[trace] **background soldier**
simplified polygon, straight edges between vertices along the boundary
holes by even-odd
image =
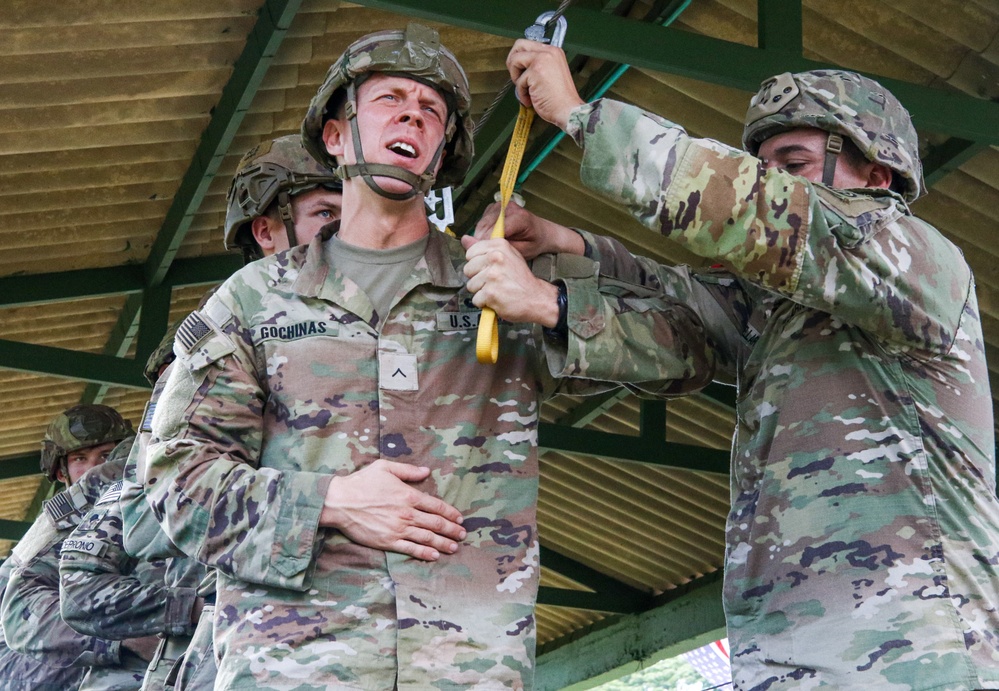
[[[91,518],[76,529],[70,542],[82,546],[76,549],[63,548],[60,570],[62,612],[65,620],[79,632],[117,639],[158,633],[162,639],[142,684],[143,691],[171,688],[210,689],[214,687],[215,666],[211,640],[211,619],[214,609],[214,574],[199,588],[206,576],[205,567],[176,548],[163,533],[136,478],[144,472],[150,418],[166,380],[160,378],[173,359],[174,326],[148,360],[144,372],[154,389],[135,448],[130,456],[121,483],[109,489],[95,507]],[[328,223],[339,218],[341,182],[319,164],[303,149],[300,136],[285,136],[251,149],[241,160],[227,197],[226,246],[243,248],[244,257],[270,256],[292,244],[308,243]],[[203,632],[193,638],[196,622]]]
[[[103,680],[141,675],[143,654],[148,660],[156,639],[135,639],[116,641],[76,634],[61,618],[59,606],[58,563],[63,541],[81,520],[106,486],[120,478],[132,431],[130,425],[112,408],[101,405],[78,405],[58,415],[48,427],[42,447],[41,467],[50,480],[59,479],[70,487],[44,503],[42,512],[3,566],[10,575],[3,595],[2,618],[5,641],[13,649],[0,655],[0,689],[64,689],[77,687],[87,667],[91,667],[81,688],[101,688]]]
[[[999,557],[999,506],[995,496],[993,419],[984,346],[971,271],[957,248],[907,208],[924,191],[916,135],[907,112],[883,86],[857,74],[832,70],[780,75],[765,81],[748,110],[743,141],[749,155],[710,141],[690,138],[679,126],[634,107],[607,100],[584,105],[573,87],[562,52],[520,40],[507,59],[521,99],[568,133],[584,150],[581,176],[585,184],[629,208],[641,222],[725,269],[698,273],[631,257],[618,243],[536,220],[517,208],[507,227],[528,254],[556,249],[598,258],[604,272],[648,284],[695,306],[715,345],[719,373],[739,385],[738,428],[733,448],[732,509],[728,520],[724,594],[735,688],[939,689],[999,688],[999,599],[995,587]]]
[[[305,143],[324,163],[343,158],[344,208],[337,235],[250,265],[235,275],[178,330],[175,363],[155,418],[145,486],[172,539],[191,554],[217,568],[219,581],[214,640],[221,657],[218,683],[228,688],[425,688],[432,685],[526,687],[532,683],[534,644],[533,609],[538,580],[536,427],[541,396],[555,388],[542,354],[542,328],[523,324],[501,325],[502,354],[496,368],[477,363],[473,335],[458,317],[479,318],[462,276],[463,253],[458,242],[428,227],[422,194],[434,183],[459,183],[472,161],[468,84],[460,67],[431,29],[412,25],[405,31],[386,31],[361,38],[333,65],[303,124]],[[650,370],[640,357],[619,362],[637,380],[657,380],[650,389],[675,393],[703,385],[709,364],[697,322],[684,308],[668,308],[661,335],[690,345],[689,357]],[[646,318],[599,294],[591,262],[572,276],[567,323],[586,323],[594,342],[606,325]],[[554,327],[560,313],[554,295],[544,306]]]

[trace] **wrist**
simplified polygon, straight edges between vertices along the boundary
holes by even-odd
[[[550,337],[562,339],[566,339],[568,331],[567,322],[568,305],[567,290],[564,282],[560,282],[554,286],[557,290],[555,305],[556,312],[554,322],[545,323],[545,333]]]

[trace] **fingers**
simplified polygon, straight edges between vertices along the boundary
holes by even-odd
[[[492,202],[485,210],[482,216],[476,225],[474,232],[475,237],[480,240],[489,238],[499,216],[501,205],[499,202]]]
[[[404,482],[418,482],[427,478],[430,473],[430,468],[423,466],[415,466],[407,464],[390,461],[383,459],[379,459],[371,466],[380,466]]]

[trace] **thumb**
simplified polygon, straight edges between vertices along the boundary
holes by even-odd
[[[471,234],[467,234],[460,237],[460,241],[464,249],[468,250],[475,244],[480,241]]]

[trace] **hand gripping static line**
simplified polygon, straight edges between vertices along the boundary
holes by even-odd
[[[533,110],[521,104],[500,180],[500,212],[489,239],[504,238],[505,209],[511,198],[525,150],[534,114]],[[498,359],[499,340],[497,318],[495,311],[488,307],[484,307],[481,314],[476,341],[476,356],[479,363],[486,364],[495,364]],[[555,12],[545,12],[537,18],[536,22],[524,32],[528,39],[547,43],[561,48],[566,28],[566,19],[559,15],[552,37],[548,39],[545,35],[547,23],[555,17]]]

